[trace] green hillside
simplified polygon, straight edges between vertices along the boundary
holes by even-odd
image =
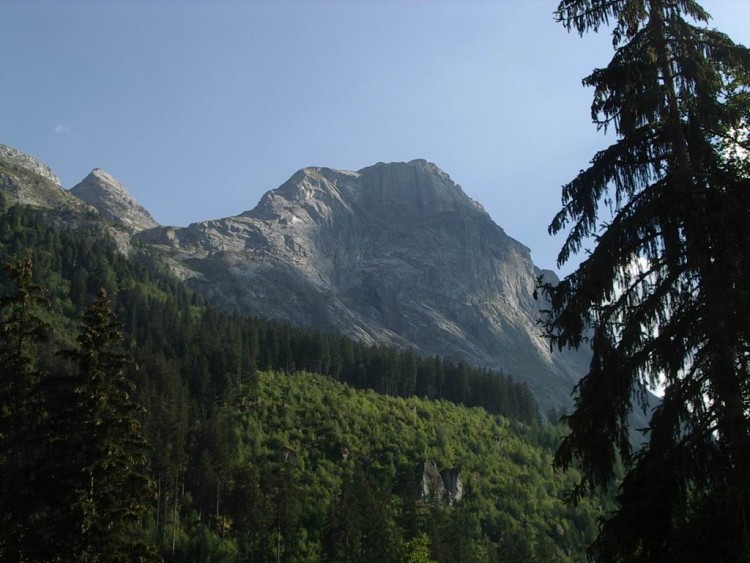
[[[582,559],[582,549],[593,537],[598,509],[586,503],[573,510],[560,499],[575,481],[575,474],[553,474],[549,445],[558,441],[559,429],[514,423],[478,408],[469,409],[443,401],[387,397],[371,391],[360,391],[318,375],[302,373],[288,375],[261,372],[254,392],[243,388],[234,401],[239,421],[235,476],[229,495],[258,501],[277,517],[248,521],[243,505],[227,504],[227,525],[235,531],[240,550],[250,547],[256,555],[265,553],[265,560],[275,559],[278,548],[284,560],[332,560],[373,561],[400,560],[416,539],[425,538],[434,558],[443,561],[562,561]],[[418,499],[417,490],[421,485],[420,462],[434,461],[438,469],[459,468],[464,488],[464,498],[453,507]],[[294,500],[292,510],[284,505],[287,494]]]
[[[564,429],[541,424],[529,389],[508,376],[443,358],[421,358],[408,351],[366,347],[345,338],[215,310],[166,271],[157,254],[136,247],[127,257],[89,220],[62,224],[55,216],[15,206],[0,213],[0,262],[33,265],[33,285],[26,288],[40,298],[19,309],[18,281],[10,270],[0,277],[2,353],[20,359],[26,373],[7,364],[3,375],[32,374],[29,396],[3,384],[0,464],[18,478],[3,480],[3,495],[19,501],[7,509],[0,534],[0,558],[50,562],[87,553],[88,560],[111,560],[102,544],[98,555],[90,555],[85,540],[68,533],[71,519],[90,510],[94,488],[65,489],[79,470],[77,455],[65,455],[65,445],[87,443],[58,420],[83,420],[80,377],[88,369],[84,335],[94,321],[107,327],[103,309],[89,309],[100,288],[105,288],[124,331],[110,334],[107,357],[133,359],[104,364],[97,377],[114,377],[123,370],[129,382],[118,396],[129,398],[136,421],[130,429],[146,441],[145,459],[134,453],[130,473],[149,482],[144,504],[132,500],[140,522],[119,534],[122,545],[152,546],[141,551],[142,560],[191,561],[583,561],[585,545],[593,539],[600,508],[586,501],[574,509],[560,500],[578,476],[551,472],[551,454]],[[424,467],[433,465],[463,491],[449,504],[422,495]],[[19,310],[51,330],[27,332],[17,348]],[[19,470],[30,464],[42,468],[31,475]],[[33,452],[35,461],[18,458],[22,451]],[[114,391],[99,391],[105,404]],[[70,498],[86,493],[86,504]]]

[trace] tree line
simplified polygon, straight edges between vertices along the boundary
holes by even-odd
[[[537,404],[527,385],[501,372],[472,366],[461,360],[433,357],[425,358],[413,351],[361,344],[347,337],[215,309],[169,274],[156,256],[141,248],[129,258],[119,254],[113,241],[96,233],[58,229],[44,222],[37,211],[13,206],[0,217],[0,261],[7,262],[33,251],[36,276],[49,290],[51,297],[51,313],[63,319],[66,334],[72,334],[71,319],[83,312],[101,287],[111,296],[116,314],[121,319],[126,339],[140,361],[139,355],[165,363],[178,362],[181,370],[188,371],[192,394],[200,400],[202,408],[210,410],[236,379],[246,376],[256,369],[287,372],[301,370],[324,374],[358,387],[396,396],[416,395],[432,399],[443,399],[469,406],[481,406],[491,412],[531,423],[539,416]]]
[[[238,403],[252,400],[262,370],[286,375],[305,369],[348,385],[400,397],[416,395],[478,406],[524,423],[537,423],[539,413],[527,387],[504,375],[448,359],[419,357],[413,352],[361,345],[344,337],[215,310],[168,273],[158,258],[142,248],[125,257],[97,227],[60,228],[53,216],[15,205],[0,214],[0,260],[11,265],[0,277],[3,353],[28,363],[4,362],[3,411],[7,425],[2,433],[5,515],[1,553],[31,561],[74,560],[104,561],[150,559],[157,553],[173,559],[208,548],[200,542],[219,543],[235,536],[226,512],[233,506],[231,523],[247,517],[236,505],[243,479],[237,471],[253,470],[265,488],[284,492],[272,475],[273,458],[239,470]],[[196,518],[200,525],[192,531],[185,518]],[[73,521],[81,533],[64,535]],[[272,495],[259,504],[282,502]],[[96,413],[105,406],[118,411]],[[30,316],[17,320],[18,310]],[[18,303],[30,298],[28,307]]]

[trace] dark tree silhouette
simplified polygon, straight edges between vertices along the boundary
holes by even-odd
[[[49,441],[45,433],[45,422],[49,414],[44,402],[43,381],[47,375],[39,361],[42,349],[51,328],[42,315],[46,299],[43,289],[32,281],[32,261],[30,257],[6,266],[8,277],[15,289],[11,294],[0,298],[0,558],[4,560],[23,560],[36,561],[51,558],[55,547],[51,539],[50,506],[44,496],[49,479],[45,472],[44,457],[49,449]]]
[[[110,302],[103,288],[86,313],[78,339],[78,349],[68,355],[78,363],[76,418],[73,429],[79,445],[76,466],[80,468],[80,504],[83,515],[81,561],[136,561],[149,559],[151,554],[143,540],[135,530],[149,506],[151,484],[146,475],[146,446],[136,414],[138,407],[132,398],[133,386],[124,375],[124,369],[130,359],[122,351],[122,333],[110,310]]]
[[[550,233],[569,232],[557,262],[561,263],[590,244],[592,253],[558,287],[544,286],[552,304],[545,325],[554,345],[578,347],[588,340],[594,349],[589,372],[576,387],[576,410],[566,419],[572,431],[557,451],[556,465],[568,466],[579,460],[584,477],[575,494],[611,484],[618,457],[628,470],[619,492],[619,510],[605,522],[591,553],[602,560],[687,561],[745,561],[750,559],[750,355],[750,292],[747,287],[750,264],[745,255],[750,245],[750,171],[748,125],[750,110],[750,52],[718,31],[705,28],[710,16],[693,0],[563,0],[556,11],[557,21],[581,34],[611,25],[615,54],[608,67],[595,70],[583,83],[594,88],[592,118],[600,129],[614,128],[618,141],[595,155],[590,166],[562,189],[562,208],[550,225]],[[642,402],[648,386],[662,386],[665,397],[652,416],[648,443],[635,454],[631,448],[627,415]],[[600,226],[603,215],[612,219]]]

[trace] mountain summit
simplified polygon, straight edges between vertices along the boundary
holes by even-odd
[[[506,371],[529,384],[543,406],[568,405],[570,389],[585,371],[588,354],[552,352],[536,323],[541,311],[532,296],[538,270],[532,263],[529,250],[498,227],[487,213],[439,168],[423,159],[404,163],[380,163],[355,172],[320,168],[301,169],[279,188],[267,192],[254,209],[235,217],[195,223],[185,228],[161,227],[137,235],[141,240],[166,249],[193,287],[222,306],[238,308],[246,312],[351,335],[366,343],[414,348],[425,354],[465,358],[472,363]]]
[[[542,407],[570,407],[570,390],[587,369],[590,352],[552,352],[537,324],[543,305],[532,298],[536,278],[541,272],[532,262],[529,249],[506,234],[447,174],[425,159],[402,163],[380,163],[352,172],[312,166],[296,172],[285,184],[266,193],[255,208],[233,217],[195,223],[183,228],[159,226],[117,179],[97,168],[69,192],[63,189],[54,173],[43,162],[0,144],[0,190],[13,202],[74,212],[64,216],[75,224],[76,212],[96,209],[106,232],[114,236],[123,251],[130,251],[132,238],[162,251],[175,273],[218,306],[351,336],[365,343],[410,348],[424,354],[445,356],[504,371],[528,383]]]
[[[157,227],[158,224],[145,208],[144,208],[129,194],[124,185],[104,170],[96,168],[83,180],[70,190],[72,194],[96,208],[105,219],[121,223],[128,231],[135,232]]]
[[[9,202],[43,208],[64,209],[79,209],[83,206],[80,201],[70,195],[61,185],[60,180],[50,167],[39,160],[12,147],[0,143],[0,191],[8,198]]]

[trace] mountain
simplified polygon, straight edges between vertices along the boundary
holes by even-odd
[[[188,279],[188,283],[219,305],[349,335],[367,343],[413,348],[422,353],[463,358],[475,364],[504,370],[528,383],[543,406],[568,406],[570,390],[586,369],[587,353],[554,353],[539,333],[540,304],[533,299],[534,282],[541,271],[533,265],[528,248],[507,235],[478,204],[434,164],[419,159],[406,163],[380,163],[355,172],[312,167],[299,171],[280,187],[265,194],[255,209],[234,217],[191,224],[187,228],[161,227],[138,234],[140,240],[166,250]]]
[[[122,252],[130,253],[132,235],[142,230],[155,227],[159,225],[144,208],[132,197],[121,183],[105,171],[97,168],[71,190],[62,187],[60,180],[50,167],[36,158],[6,145],[0,144],[0,192],[9,204],[19,204],[59,212],[59,219],[69,226],[101,229],[114,239]]]
[[[127,231],[136,232],[157,227],[157,223],[145,208],[138,203],[128,192],[123,184],[102,169],[96,168],[83,180],[70,190],[71,194],[95,207],[105,219],[120,223]]]
[[[419,353],[467,360],[474,365],[500,369],[529,384],[543,409],[570,407],[570,390],[586,370],[590,355],[586,352],[560,352],[551,350],[537,323],[544,304],[533,299],[534,281],[540,273],[553,280],[555,274],[536,268],[527,247],[507,235],[474,200],[435,165],[424,160],[374,165],[355,172],[320,168],[303,168],[278,188],[266,193],[255,208],[233,217],[195,223],[183,228],[162,226],[109,173],[97,168],[70,191],[63,189],[51,169],[37,159],[0,144],[0,188],[16,202],[47,208],[95,210],[122,250],[129,250],[131,239],[163,251],[174,272],[196,290],[221,307],[351,336],[364,343],[413,349]]]
[[[0,143],[0,190],[5,196],[9,203],[15,203],[43,208],[82,210],[87,207],[77,198],[73,196],[62,187],[60,180],[48,166],[37,159],[9,146]]]
[[[551,469],[552,449],[566,430],[561,426],[529,423],[539,418],[526,386],[493,373],[386,348],[372,349],[342,337],[216,310],[168,273],[158,253],[134,244],[131,254],[121,253],[111,239],[88,228],[57,228],[64,216],[18,205],[0,213],[0,264],[18,262],[33,252],[35,317],[40,314],[55,330],[24,337],[25,349],[39,358],[40,389],[32,409],[12,405],[11,440],[33,446],[32,458],[55,460],[30,476],[33,487],[15,471],[2,483],[28,510],[36,528],[63,532],[25,535],[32,557],[8,551],[18,544],[12,524],[0,527],[0,560],[9,562],[67,553],[66,560],[85,560],[73,552],[90,537],[71,524],[70,495],[58,485],[80,474],[79,456],[66,455],[60,444],[80,446],[79,433],[70,434],[70,421],[89,419],[88,402],[81,402],[64,373],[78,373],[67,360],[80,349],[74,339],[93,296],[103,287],[116,299],[114,312],[122,324],[125,348],[134,356],[126,369],[141,424],[131,425],[127,443],[118,456],[128,455],[141,427],[148,444],[144,469],[153,484],[144,507],[142,526],[128,527],[127,539],[152,544],[165,561],[489,561],[504,560],[569,562],[584,560],[584,546],[593,541],[596,520],[606,506],[593,497],[573,508],[565,504],[564,495],[581,477],[576,471],[558,472]],[[489,400],[482,409],[457,405],[477,403],[452,393],[468,371],[468,388]],[[17,296],[17,286],[4,275],[0,280],[0,296]],[[8,351],[19,345],[12,322],[1,339]],[[433,393],[438,370],[445,374],[444,394]],[[415,537],[422,544],[422,557],[409,556]],[[138,496],[132,488],[123,488],[120,502]],[[411,387],[393,387],[393,379],[410,380]],[[105,386],[100,395],[106,403],[114,388]],[[416,389],[441,401],[412,396]],[[40,426],[39,419],[63,422]],[[0,467],[14,462],[5,456]]]
[[[98,169],[70,193],[41,162],[17,151],[4,151],[0,163],[0,265],[33,255],[35,283],[29,294],[43,297],[34,312],[55,328],[43,336],[36,330],[23,339],[38,361],[39,388],[32,413],[23,397],[13,413],[23,434],[8,439],[36,445],[31,456],[59,460],[34,476],[33,488],[22,477],[6,484],[30,510],[21,516],[64,533],[18,539],[8,532],[0,560],[19,560],[15,545],[34,554],[86,550],[89,537],[69,533],[69,495],[38,495],[81,473],[74,456],[59,456],[60,445],[79,441],[63,424],[39,426],[37,420],[89,419],[68,380],[77,367],[65,361],[84,352],[73,341],[92,296],[104,287],[112,297],[114,313],[122,322],[124,347],[134,356],[126,369],[139,419],[128,442],[137,442],[139,427],[148,445],[144,470],[153,485],[149,503],[139,501],[143,523],[128,530],[130,540],[167,560],[473,560],[578,561],[595,535],[597,520],[610,506],[608,497],[587,499],[575,508],[564,504],[564,494],[582,478],[575,469],[553,473],[550,460],[565,427],[531,423],[539,416],[526,386],[489,371],[387,348],[371,349],[339,336],[216,310],[168,272],[165,262],[217,303],[252,311],[251,290],[297,300],[290,305],[267,298],[260,305],[290,319],[355,335],[367,343],[392,342],[424,351],[438,345],[440,354],[498,362],[528,360],[549,367],[546,378],[560,377],[558,358],[532,340],[537,307],[528,284],[537,273],[526,248],[506,235],[445,173],[425,161],[377,165],[355,172],[312,168],[301,171],[243,215],[181,228],[148,226],[149,215],[112,176]],[[13,297],[18,289],[6,276],[0,294]],[[464,399],[472,394],[492,399],[489,404]],[[565,404],[568,389],[548,403]],[[492,349],[491,335],[507,338]],[[336,316],[349,314],[350,329]],[[555,388],[541,379],[539,390]],[[573,367],[578,358],[561,355]],[[6,210],[4,203],[26,203]],[[392,386],[401,377],[409,386]]]

